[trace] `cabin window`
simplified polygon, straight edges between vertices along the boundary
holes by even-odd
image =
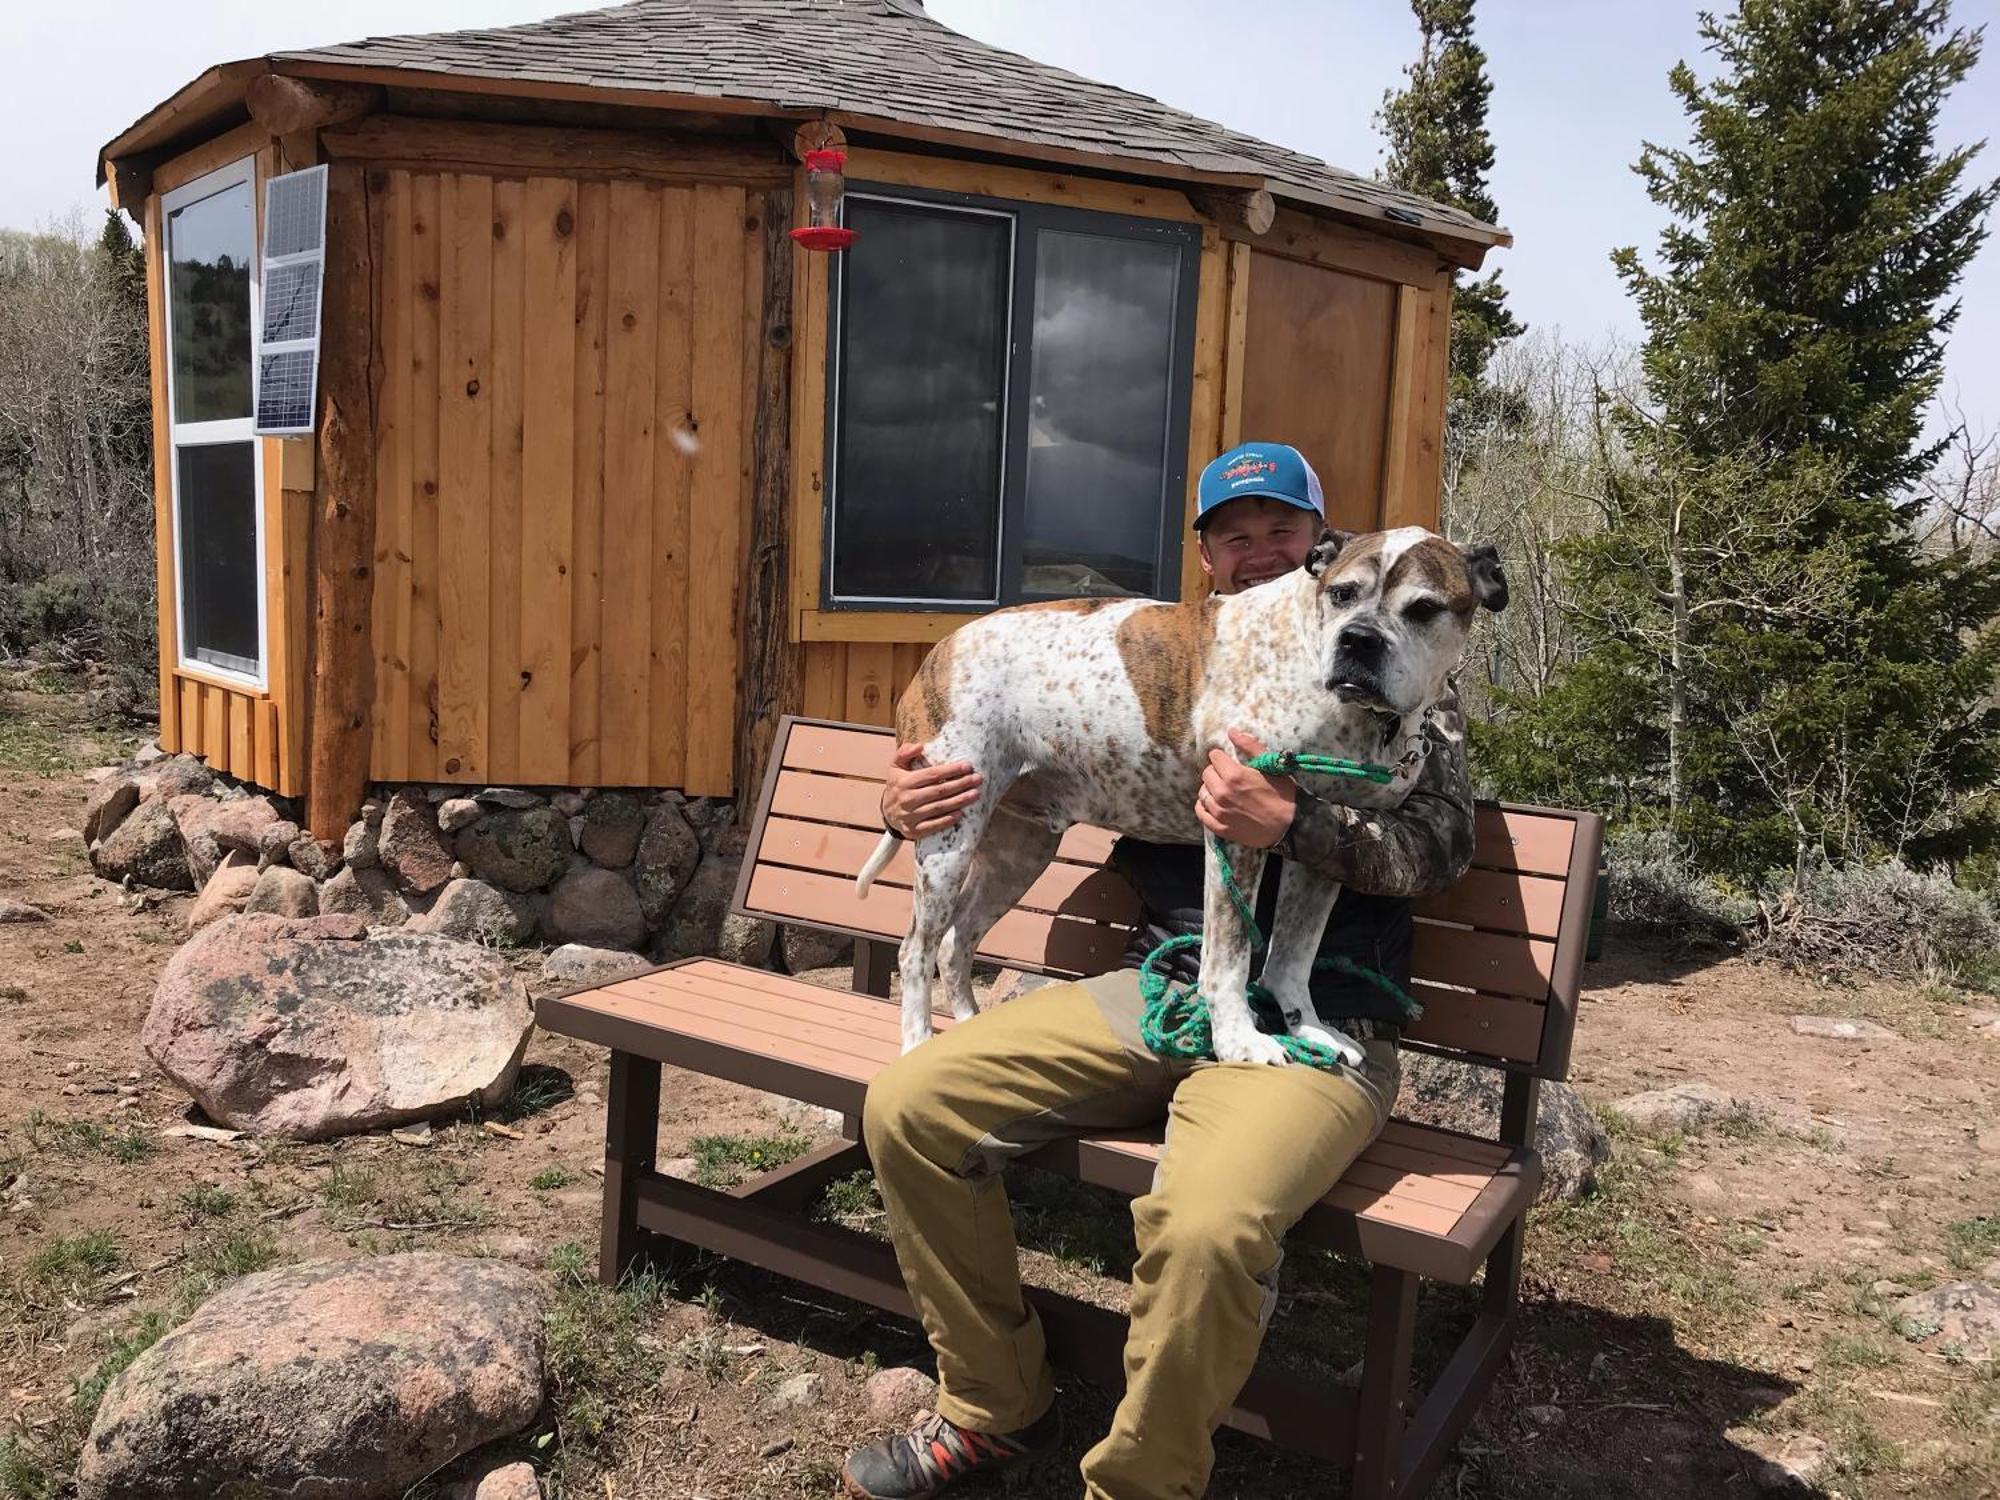
[[[1185,501],[1187,421],[1199,236],[1194,226],[906,189],[849,188],[843,216],[858,238],[837,264],[830,392],[830,486],[825,594],[832,608],[966,607],[1089,595],[1170,596],[1176,589]]]
[[[254,163],[246,159],[179,188],[161,200],[166,258],[168,419],[172,450],[173,551],[180,664],[262,685],[264,621],[260,468],[254,431],[253,348],[256,221]]]

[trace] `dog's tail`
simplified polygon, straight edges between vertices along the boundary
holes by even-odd
[[[856,880],[857,897],[866,898],[873,881],[893,856],[897,845],[902,841],[897,833],[890,831],[885,834],[860,871]]]

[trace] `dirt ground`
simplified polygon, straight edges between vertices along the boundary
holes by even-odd
[[[0,931],[0,1435],[0,1495],[60,1497],[96,1391],[132,1352],[230,1276],[278,1262],[426,1247],[509,1256],[547,1268],[554,1393],[548,1420],[520,1440],[554,1496],[706,1500],[832,1495],[840,1457],[869,1433],[861,1385],[875,1367],[926,1361],[914,1328],[743,1268],[708,1260],[614,1298],[592,1289],[605,1063],[597,1049],[538,1034],[514,1102],[494,1119],[441,1127],[421,1146],[377,1135],[312,1147],[163,1136],[186,1119],[186,1100],[152,1071],[137,1041],[156,975],[181,939],[190,897],[141,902],[90,875],[78,831],[92,766],[128,751],[133,738],[82,727],[77,699],[0,684],[0,893],[47,909],[50,922]],[[1527,1262],[1527,1308],[1510,1366],[1432,1494],[1456,1497],[1741,1497],[1760,1493],[1760,1454],[1818,1455],[1814,1496],[2000,1497],[2000,1377],[1948,1349],[1905,1341],[1883,1316],[1887,1300],[1946,1280],[2000,1278],[2000,1034],[1969,1025],[1968,1008],[1994,1001],[1911,987],[1824,988],[1735,956],[1688,957],[1616,937],[1590,969],[1572,1081],[1592,1104],[1683,1080],[1709,1081],[1753,1105],[1700,1137],[1649,1142],[1622,1130],[1596,1196],[1535,1217]],[[784,1157],[820,1128],[766,1096],[669,1072],[662,1152],[691,1154],[710,1181]],[[1036,1279],[1089,1287],[1113,1303],[1130,1235],[1122,1206],[1045,1178],[1025,1185],[1022,1235]],[[1356,1269],[1321,1255],[1292,1255],[1271,1354],[1338,1375],[1359,1358]],[[1213,1497],[1342,1495],[1337,1471],[1224,1433]],[[1075,1496],[1075,1459],[1104,1430],[1109,1398],[1071,1382],[1065,1456],[967,1494]],[[1799,1013],[1863,1016],[1896,1033],[1872,1044],[1796,1036],[1787,1019]],[[1468,1294],[1426,1290],[1424,1327],[1436,1338],[1470,1314]],[[824,1394],[802,1410],[772,1411],[769,1394],[792,1374],[820,1374]],[[841,1185],[827,1212],[879,1229],[879,1209],[860,1182]],[[522,970],[539,987],[539,955],[521,955]]]

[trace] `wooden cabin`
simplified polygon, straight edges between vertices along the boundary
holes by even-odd
[[[745,791],[783,711],[884,723],[927,647],[970,616],[1003,603],[1092,592],[1184,597],[1203,585],[1188,526],[1193,477],[1208,457],[1246,437],[1295,442],[1320,472],[1335,522],[1358,528],[1436,521],[1452,274],[1509,237],[1457,211],[951,32],[913,0],[639,0],[531,25],[368,41],[213,66],[103,148],[100,177],[145,230],[152,321],[162,743],[273,791],[305,797],[315,832],[337,834],[373,782],[675,787],[697,796]],[[257,437],[250,420],[261,187],[274,174],[329,167],[317,422],[309,437]],[[846,253],[813,254],[787,237],[807,216],[802,150],[844,144]]]

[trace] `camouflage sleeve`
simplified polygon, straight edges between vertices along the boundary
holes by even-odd
[[[1409,898],[1440,892],[1461,876],[1471,862],[1474,844],[1473,797],[1465,755],[1465,722],[1455,693],[1439,702],[1430,731],[1432,749],[1404,803],[1394,810],[1370,811],[1340,806],[1302,791],[1288,843],[1292,858],[1367,894]]]

